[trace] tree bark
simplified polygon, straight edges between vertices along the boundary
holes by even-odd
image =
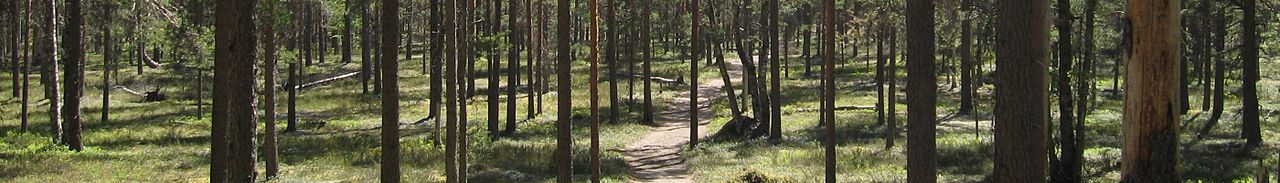
[[[41,28],[37,44],[40,44],[39,48],[40,52],[38,60],[42,61],[41,82],[45,89],[45,99],[49,100],[49,108],[47,114],[49,115],[53,141],[61,144],[63,134],[62,111],[63,100],[59,90],[58,78],[58,54],[57,39],[58,33],[56,27],[57,18],[58,16],[56,8],[58,7],[55,0],[44,0],[41,5],[42,12],[42,16],[40,20]]]
[[[459,66],[457,50],[458,35],[456,19],[459,12],[457,6],[458,0],[444,0],[443,9],[445,13],[444,19],[445,41],[444,45],[447,56],[445,63],[445,70],[444,98],[446,102],[443,104],[445,109],[445,138],[446,182],[451,183],[459,182],[457,163],[457,129],[458,117],[457,112],[458,94],[457,89],[459,84],[458,80]]]
[[[1221,117],[1224,110],[1225,96],[1226,60],[1222,54],[1215,54],[1212,59],[1214,63],[1213,92],[1213,106],[1209,117],[1197,134],[1197,140],[1202,139],[1211,132],[1212,128],[1216,125]],[[1212,44],[1214,53],[1220,53],[1225,51],[1225,38],[1227,31],[1226,23],[1229,19],[1225,16],[1226,12],[1217,12],[1214,16]]]
[[[973,97],[975,92],[973,85],[973,69],[975,66],[973,58],[970,54],[972,51],[972,21],[970,17],[975,12],[971,10],[968,0],[961,4],[961,11],[967,12],[961,17],[960,49],[959,52],[961,73],[960,74],[960,104],[956,114],[969,114],[973,111],[974,105]]]
[[[822,92],[824,109],[822,112],[825,135],[825,145],[824,149],[825,155],[825,182],[830,183],[836,182],[837,163],[836,165],[835,116],[834,109],[836,98],[834,78],[835,72],[835,32],[836,27],[835,0],[825,0],[823,3],[823,17],[824,30],[823,35],[824,39],[823,70],[822,77],[824,82]],[[914,128],[911,132],[915,132]]]
[[[501,110],[499,107],[499,95],[501,92],[499,89],[500,82],[499,71],[501,68],[501,58],[497,55],[496,47],[486,51],[490,52],[487,65],[487,80],[488,84],[487,97],[487,116],[486,120],[487,124],[487,129],[491,138],[496,139],[498,134],[499,118],[499,114]],[[495,20],[485,22],[491,23],[490,33],[496,33],[501,31],[501,26],[500,15],[494,11],[498,11],[502,6],[500,2],[493,2],[493,7],[491,10],[491,15],[499,15],[489,17]],[[517,80],[508,79],[508,86],[505,90],[514,90],[512,83]],[[509,94],[508,100],[514,101],[514,97]],[[508,35],[514,35],[514,33],[508,33]],[[516,62],[512,59],[511,63]]]
[[[885,149],[890,149],[894,146],[895,140],[898,134],[896,106],[897,102],[897,86],[896,82],[897,62],[898,55],[897,54],[897,37],[896,33],[898,29],[890,24],[888,35],[888,55],[887,78],[888,88],[886,105],[888,109],[886,119],[888,123],[888,128],[886,128],[886,138]]]
[[[906,14],[907,40],[907,55],[908,81],[907,85],[908,115],[908,156],[907,160],[908,182],[936,182],[936,147],[935,138],[937,73],[935,68],[934,15],[934,6],[930,0],[908,0],[906,4],[907,8]]]
[[[104,11],[103,26],[102,32],[104,41],[103,56],[104,54],[102,73],[102,98],[101,115],[100,120],[104,124],[109,123],[110,103],[111,75],[115,63],[118,57],[118,53],[115,44],[115,40],[112,34],[111,26],[113,22],[117,5],[112,1],[107,1],[101,11]],[[16,92],[17,81],[16,72],[14,72],[14,87]],[[13,68],[17,68],[16,53],[14,55],[14,64]],[[17,30],[12,33],[16,34]],[[16,42],[16,36],[14,41]]]
[[[698,118],[698,81],[699,71],[698,62],[701,57],[701,41],[699,38],[701,33],[700,28],[700,3],[696,0],[691,0],[690,3],[692,18],[690,22],[691,26],[691,40],[689,50],[691,56],[691,60],[689,60],[690,69],[689,84],[690,89],[689,100],[690,126],[689,147],[692,148],[697,146],[699,137],[698,132],[699,121]],[[747,71],[751,72],[755,71]]]
[[[63,35],[64,47],[67,53],[64,64],[65,69],[63,83],[64,104],[62,109],[63,121],[62,120],[64,130],[62,142],[69,146],[72,150],[77,151],[83,150],[83,143],[81,137],[81,127],[83,119],[81,113],[81,99],[83,95],[85,54],[83,39],[84,18],[81,9],[82,4],[80,0],[67,0],[67,9],[65,17],[68,17],[65,27],[65,31]]]
[[[382,108],[381,149],[380,178],[381,182],[400,182],[400,167],[399,120],[400,116],[398,72],[397,45],[399,45],[401,29],[400,18],[400,0],[380,0],[382,32],[381,36],[382,44],[382,50],[381,76],[382,80],[381,84]]]
[[[638,41],[641,41],[640,45],[643,47],[642,68],[643,76],[648,77],[653,77],[651,66],[653,57],[652,54],[653,50],[651,37],[652,31],[651,26],[653,23],[651,16],[651,10],[654,3],[650,1],[644,1],[641,10],[641,24],[640,31],[642,32],[641,37]],[[644,80],[642,83],[643,96],[642,97],[642,113],[641,122],[652,123],[654,119],[653,93],[652,82],[651,80]],[[723,54],[719,56],[723,59]]]
[[[373,40],[372,35],[372,15],[369,11],[371,2],[372,0],[361,0],[361,3],[358,8],[361,13],[361,66],[361,70],[362,94],[368,94],[370,91],[370,83],[373,73],[371,64],[373,59],[370,53],[373,46],[372,43]]]
[[[288,95],[287,102],[288,103],[287,110],[288,110],[286,127],[284,132],[296,132],[298,129],[298,124],[299,120],[297,114],[297,102],[298,92],[300,84],[298,78],[301,69],[298,66],[299,63],[295,62],[289,64],[289,72],[287,84]]]
[[[433,145],[438,147],[440,143],[441,116],[440,115],[442,99],[442,88],[444,88],[443,57],[446,40],[442,24],[443,16],[442,11],[445,11],[442,5],[444,0],[430,0],[431,4],[430,20],[432,36],[432,40],[430,44],[431,55],[430,72],[429,106],[429,111],[428,118],[433,120]]]
[[[1132,44],[1127,52],[1126,59],[1130,66],[1126,68],[1126,81],[1136,81],[1125,83],[1125,92],[1133,95],[1126,95],[1124,102],[1124,144],[1121,168],[1121,182],[1174,182],[1182,180],[1177,172],[1178,160],[1178,127],[1179,105],[1175,88],[1179,83],[1177,78],[1180,49],[1180,4],[1178,0],[1127,0],[1126,14],[1130,24],[1128,42]]]
[[[1058,37],[1056,48],[1058,60],[1056,64],[1057,78],[1054,85],[1057,90],[1059,114],[1058,133],[1057,143],[1061,151],[1061,156],[1054,158],[1054,164],[1050,168],[1052,172],[1050,179],[1055,182],[1081,182],[1080,174],[1083,158],[1082,154],[1077,154],[1079,146],[1076,140],[1074,108],[1076,104],[1070,75],[1074,66],[1074,60],[1073,29],[1072,25],[1074,17],[1071,11],[1071,4],[1069,0],[1057,0],[1055,25]]]
[[[571,24],[570,19],[571,15],[570,8],[571,4],[570,0],[557,0],[556,13],[557,13],[556,30],[556,36],[557,58],[556,62],[557,96],[557,121],[555,122],[556,130],[556,148],[554,158],[554,162],[556,162],[557,174],[556,181],[560,183],[567,183],[572,182],[572,148],[573,140],[571,135],[572,125],[572,96],[571,67],[572,60],[570,47],[572,43],[570,39]]]
[[[276,78],[278,61],[278,57],[277,53],[278,47],[274,22],[276,21],[274,14],[277,10],[275,5],[280,1],[272,0],[268,0],[264,5],[265,11],[258,15],[264,20],[261,24],[262,28],[264,65],[263,76],[264,83],[261,89],[263,90],[263,115],[260,120],[264,123],[264,132],[262,152],[265,166],[265,177],[270,178],[276,177],[279,173],[277,133],[276,122],[277,118],[276,111],[276,96],[277,82]]]
[[[602,177],[601,172],[600,139],[600,131],[599,127],[600,123],[599,109],[598,72],[598,51],[598,37],[599,17],[597,0],[587,0],[587,8],[590,14],[590,24],[588,28],[588,40],[590,51],[587,59],[590,63],[589,89],[590,97],[589,101],[590,113],[590,154],[591,158],[590,163],[591,182],[595,183],[599,183]]]
[[[1240,94],[1243,105],[1241,110],[1242,118],[1241,138],[1246,139],[1246,146],[1251,147],[1255,147],[1261,144],[1262,140],[1261,135],[1259,115],[1259,100],[1257,89],[1260,78],[1259,61],[1259,42],[1260,36],[1258,30],[1258,20],[1256,0],[1240,0],[1243,16],[1242,14],[1241,35],[1240,56],[1242,58],[1243,82]]]
[[[254,117],[256,97],[254,93],[255,82],[256,40],[256,28],[257,22],[253,15],[258,4],[257,0],[234,0],[217,3],[217,18],[215,25],[217,30],[215,36],[215,90],[220,92],[215,93],[213,119],[215,125],[226,125],[227,132],[225,137],[229,139],[227,150],[229,156],[227,170],[227,182],[252,182],[256,180],[255,164],[255,143],[254,138],[256,125]]]
[[[343,16],[343,27],[341,51],[343,64],[351,63],[352,59],[352,48],[353,44],[352,39],[353,34],[352,31],[352,15],[354,11],[352,11],[351,1],[355,0],[344,0],[343,6],[348,10]]]
[[[508,49],[507,70],[508,74],[507,83],[507,102],[506,125],[507,129],[514,130],[517,122],[516,110],[517,102],[517,89],[520,84],[519,76],[520,72],[520,55],[523,38],[519,37],[523,34],[523,26],[518,23],[520,0],[509,0],[509,8],[507,12],[509,29],[508,37],[508,41],[511,45]]]
[[[779,28],[780,26],[779,21],[780,17],[779,13],[780,9],[779,0],[769,0],[768,3],[769,24],[768,31],[769,32],[768,39],[771,43],[769,48],[770,52],[770,79],[771,83],[770,98],[770,115],[771,119],[769,121],[773,124],[770,125],[769,139],[778,142],[782,137],[782,127],[781,104],[782,106],[781,83],[782,79],[780,70],[781,66],[780,55],[785,55],[786,53],[779,53],[780,45]]]
[[[1048,88],[1049,26],[1046,18],[1049,6],[1047,0],[1022,1],[1012,0],[996,1],[999,8],[997,20],[996,57],[997,77],[995,122],[996,160],[994,174],[996,182],[1045,182],[1048,146],[1049,98]]]

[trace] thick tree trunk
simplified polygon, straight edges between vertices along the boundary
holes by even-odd
[[[83,143],[81,137],[81,127],[83,119],[81,113],[81,99],[84,93],[84,79],[85,47],[83,43],[83,34],[84,20],[81,8],[82,4],[80,0],[67,0],[66,11],[67,20],[63,37],[64,48],[68,52],[63,66],[65,67],[63,83],[64,105],[62,111],[63,118],[62,125],[65,131],[62,138],[62,142],[69,146],[72,150],[77,151],[83,150]]]
[[[382,71],[381,94],[382,98],[381,107],[382,125],[381,130],[380,181],[385,182],[400,182],[400,169],[399,118],[400,118],[398,73],[397,46],[400,40],[400,0],[381,0],[380,8],[382,13],[381,20],[382,31],[381,38],[382,42],[381,49],[382,58],[380,66]]]
[[[257,0],[234,0],[217,3],[217,14],[215,42],[215,90],[220,92],[215,95],[213,117],[214,125],[226,125],[227,132],[226,137],[229,141],[227,149],[228,153],[227,182],[252,182],[256,180],[255,163],[255,150],[256,144],[254,140],[256,126],[255,119],[255,67],[257,43],[256,28],[257,22],[253,15],[257,7]]]
[[[1260,145],[1262,141],[1259,116],[1259,98],[1257,90],[1260,78],[1259,59],[1259,40],[1257,6],[1256,0],[1240,0],[1241,6],[1243,11],[1241,28],[1242,40],[1240,55],[1242,59],[1243,78],[1243,82],[1240,94],[1243,105],[1241,110],[1242,118],[1241,138],[1247,139],[1246,146],[1253,147]]]
[[[908,0],[906,4],[907,8],[907,53],[908,82],[907,86],[908,114],[908,156],[907,160],[908,182],[936,182],[936,160],[935,125],[937,82],[935,65],[934,18],[934,6],[930,0]]]
[[[1130,49],[1126,51],[1126,62],[1131,64],[1126,70],[1126,80],[1125,87],[1126,93],[1142,95],[1126,95],[1124,121],[1125,136],[1121,168],[1121,180],[1125,182],[1174,182],[1182,180],[1177,172],[1178,158],[1178,127],[1179,105],[1175,88],[1179,83],[1177,79],[1180,43],[1180,4],[1178,0],[1127,0],[1126,16],[1130,23]]]
[[[1020,1],[1012,0],[997,1],[998,13],[996,62],[997,74],[995,121],[996,160],[994,174],[996,182],[1044,182],[1046,177],[1048,144],[1049,101],[1048,84],[1049,30],[1047,16],[1049,6],[1047,0]]]
[[[570,39],[571,35],[570,8],[571,4],[570,0],[557,0],[556,11],[556,37],[557,57],[555,66],[557,79],[557,119],[555,123],[556,129],[556,150],[553,158],[556,163],[557,174],[556,181],[560,183],[567,183],[572,182],[572,148],[573,140],[571,135],[572,125],[572,99],[571,65],[572,61],[570,47],[572,43]]]

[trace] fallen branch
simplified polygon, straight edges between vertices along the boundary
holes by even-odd
[[[614,77],[624,77],[635,78],[646,79],[663,84],[678,84],[682,85],[686,83],[673,79],[653,76],[647,77],[644,76],[639,74],[619,73],[614,75],[616,76]]]
[[[142,97],[145,97],[145,94],[140,93],[130,89],[123,86],[115,86],[114,89],[118,89],[124,91],[128,93]]]

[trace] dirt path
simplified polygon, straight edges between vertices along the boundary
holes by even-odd
[[[621,150],[629,167],[633,172],[633,178],[630,182],[693,182],[689,167],[684,156],[680,154],[681,148],[686,146],[689,140],[689,91],[681,91],[676,94],[677,97],[668,103],[667,108],[655,112],[655,122],[657,126],[651,132],[640,139],[627,145]],[[706,131],[706,126],[716,115],[710,110],[709,101],[723,97],[722,89],[725,84],[718,76],[717,79],[702,82],[699,86],[699,104],[698,108],[699,126],[698,125],[700,139],[706,137],[713,133]],[[742,67],[738,59],[726,60],[729,65],[732,82],[739,83]]]

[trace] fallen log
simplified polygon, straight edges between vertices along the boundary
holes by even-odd
[[[300,90],[330,82],[358,75],[361,71],[356,71],[352,72],[336,76],[319,80],[303,84],[295,87],[295,89],[296,89]]]
[[[874,106],[838,106],[833,110],[837,111],[858,110],[873,110],[877,108]],[[816,112],[820,110],[819,108],[808,108],[806,109],[802,109],[791,111],[789,111],[789,113],[800,112]]]
[[[660,77],[654,76],[646,77],[642,75],[638,74],[623,73],[619,73],[614,75],[616,77],[624,77],[633,78],[646,79],[662,84],[676,84],[683,85],[686,84],[682,81],[674,79]]]

